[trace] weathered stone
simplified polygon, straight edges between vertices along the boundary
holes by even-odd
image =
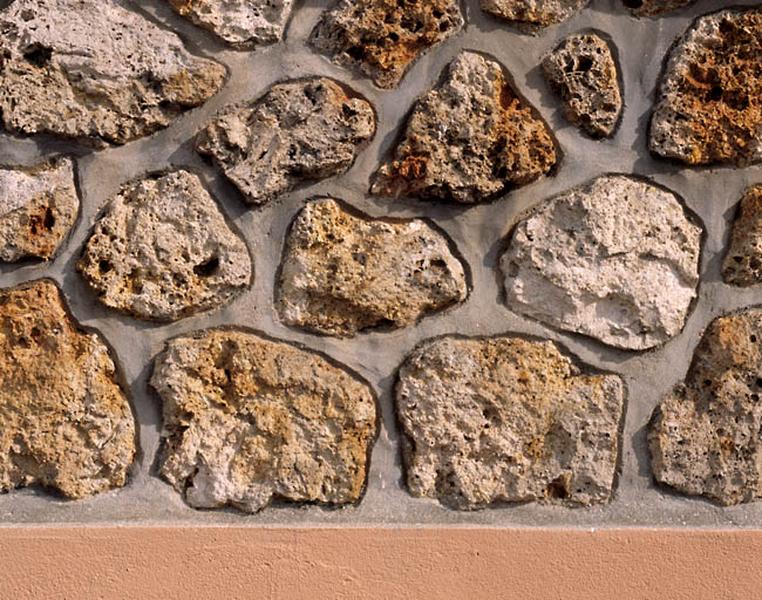
[[[762,161],[762,33],[762,8],[724,10],[698,18],[672,49],[662,77],[651,122],[649,143],[651,151],[660,156],[679,160],[692,165],[723,163],[743,166]]]
[[[500,262],[504,278],[507,304],[511,309],[557,328],[593,337],[609,345],[624,349],[641,350],[662,344],[681,331],[692,301],[696,295],[702,229],[688,217],[674,193],[644,181],[621,175],[605,175],[553,198],[532,210],[519,221],[511,235],[510,244]]]
[[[127,184],[110,202],[96,224],[77,267],[105,305],[145,319],[160,320],[175,320],[194,313],[223,305],[244,289],[250,282],[252,269],[251,260],[244,241],[230,229],[218,207],[197,176],[184,170],[150,176]]]
[[[551,52],[544,59],[542,65],[545,78],[551,88],[562,100],[565,117],[571,122],[593,137],[608,137],[613,134],[618,123],[622,108],[622,102],[617,65],[608,43],[594,32],[568,36]]]
[[[352,164],[362,144],[375,135],[375,116],[371,105],[352,91],[327,78],[316,77],[274,85],[265,95],[253,102],[228,109],[198,135],[196,144],[199,152],[209,155],[252,204],[263,204],[305,182],[321,180],[346,171]]]
[[[413,495],[436,498],[455,509],[476,509],[499,501],[518,502],[536,501],[586,505],[608,502],[613,492],[619,444],[619,432],[625,397],[625,387],[619,376],[586,373],[549,341],[529,341],[511,336],[480,339],[449,336],[419,345],[401,366],[396,391],[397,411],[404,434],[403,443],[408,488]]]
[[[63,158],[30,167],[0,168],[0,260],[10,262],[28,258],[48,259],[53,256],[75,223],[79,210],[79,199],[75,184],[74,166],[70,159]]]
[[[444,81],[418,100],[407,123],[403,139],[396,148],[393,160],[379,168],[371,189],[374,194],[449,200],[465,203],[473,203],[488,200],[511,188],[526,184],[549,172],[556,162],[556,147],[548,128],[534,110],[518,97],[500,64],[477,53],[463,51],[449,66]]]
[[[391,221],[373,218],[344,208],[334,199],[321,199],[309,203],[296,217],[287,240],[281,272],[277,305],[282,320],[287,324],[311,329],[328,335],[351,336],[363,330],[379,326],[398,328],[413,324],[422,316],[465,300],[468,291],[463,264],[450,251],[448,238],[421,219]]]
[[[121,144],[164,128],[183,111],[203,103],[222,86],[226,72],[221,64],[189,54],[176,34],[165,31],[127,7],[125,0],[16,0],[0,13],[0,52],[4,56],[0,65],[0,112],[4,125],[12,132],[25,134],[48,133],[102,145],[106,142]]]
[[[83,331],[69,315],[57,286],[49,280],[38,280],[28,284],[0,291],[0,443],[0,493],[24,486],[39,485],[54,489],[69,498],[81,498],[124,485],[136,451],[135,425],[129,404],[117,381],[114,364],[107,347],[97,334]]]
[[[557,24],[568,19],[588,4],[590,0],[480,0],[482,10],[496,17],[517,25],[527,32],[533,33],[544,27]]]
[[[747,189],[741,201],[732,229],[729,247],[723,263],[722,272],[723,280],[727,283],[740,286],[751,286],[762,282],[762,185],[756,185]]]
[[[697,349],[685,382],[664,399],[656,410],[650,426],[649,437],[653,472],[656,480],[686,494],[705,496],[724,505],[747,502],[762,496],[762,436],[762,401],[762,310],[756,308],[715,319],[707,329]]]
[[[697,0],[622,0],[622,3],[631,10],[632,14],[639,16],[656,16],[694,4]]]
[[[311,34],[310,43],[315,49],[331,58],[334,63],[353,67],[372,79],[375,84],[382,88],[395,88],[412,63],[425,52],[460,30],[464,23],[457,0],[338,0],[332,8],[324,12],[321,19]]]
[[[151,383],[164,402],[164,448],[160,471],[194,508],[210,508],[230,505],[254,513],[275,500],[345,504],[359,501],[364,491],[370,448],[377,432],[375,400],[368,385],[316,353],[241,331],[209,330],[170,341],[165,353],[157,359]]]
[[[168,0],[171,6],[181,15],[186,17],[197,25],[209,30],[229,44],[237,48],[249,49],[258,45],[275,43],[282,37],[293,6],[293,0]]]

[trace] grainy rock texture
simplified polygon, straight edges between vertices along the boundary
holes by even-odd
[[[369,451],[376,434],[376,402],[367,384],[313,352],[240,331],[210,330],[170,341],[166,352],[157,359],[151,383],[161,396],[164,404],[164,450],[160,473],[196,508],[210,508],[230,505],[253,513],[275,500],[316,502],[339,505],[359,501],[364,488]]]
[[[317,77],[278,84],[254,102],[228,109],[198,135],[196,144],[200,153],[209,155],[252,204],[263,204],[304,182],[320,180],[346,171],[352,164],[362,144],[372,138],[375,132],[375,115],[369,103],[330,79]]]
[[[622,97],[619,83],[618,68],[611,50],[607,42],[595,33],[587,33],[568,36],[551,52],[543,59],[542,66],[545,78],[551,88],[561,98],[564,113],[567,119],[593,137],[609,137],[613,134],[618,123],[622,108]]]
[[[463,51],[449,66],[443,82],[418,100],[406,125],[404,136],[395,151],[393,160],[382,166],[376,174],[371,190],[375,195],[408,196],[472,203],[488,200],[511,188],[526,184],[549,172],[556,162],[556,148],[549,129],[533,109],[518,97],[500,64],[477,53]]]
[[[500,261],[509,308],[560,329],[591,336],[609,345],[624,349],[643,350],[663,343],[681,331],[697,287],[701,236],[701,228],[690,220],[674,193],[643,181],[620,175],[606,175],[555,197],[531,211],[520,220],[513,231],[508,248]]]
[[[412,63],[425,52],[461,29],[463,22],[457,0],[337,0],[334,6],[325,12],[310,36],[310,44],[320,52],[327,55],[335,63],[354,67],[370,78],[381,88],[392,88],[396,86]]]
[[[588,4],[590,0],[480,0],[482,10],[494,16],[518,25],[530,33],[539,29],[565,21]]]
[[[76,221],[80,203],[75,184],[74,166],[70,159],[62,158],[50,162],[29,167],[0,168],[0,260],[10,262],[26,258],[49,259],[54,255]]]
[[[407,486],[413,495],[437,498],[443,503],[461,509],[475,509],[497,502],[557,501],[585,505],[608,502],[613,490],[619,443],[619,428],[626,390],[619,376],[584,373],[550,341],[540,342],[508,337],[469,339],[446,337],[422,344],[407,358],[400,369],[396,393],[397,410],[404,433]]]
[[[623,5],[628,7],[635,16],[655,16],[682,8],[695,3],[697,0],[622,0]]]
[[[657,480],[687,494],[705,496],[725,505],[747,502],[762,496],[762,479],[760,471],[762,460],[762,401],[762,309],[751,309],[714,320],[707,329],[697,349],[685,382],[661,402],[654,415],[649,434],[653,473]]]
[[[0,12],[0,52],[3,58],[0,68],[0,112],[4,125],[13,132],[26,134],[47,133],[90,141],[101,145],[105,142],[120,144],[151,133],[166,126],[183,111],[203,103],[220,88],[225,77],[225,68],[218,63],[192,55],[184,47],[178,35],[162,29],[129,8],[123,0],[17,0]]]
[[[35,484],[54,489],[69,498],[81,498],[124,485],[136,451],[135,426],[129,403],[116,380],[114,363],[105,344],[97,334],[82,331],[68,314],[60,293],[52,281],[38,280],[29,284],[0,291],[0,440],[0,492]]]
[[[723,263],[722,272],[723,279],[727,283],[740,286],[747,286],[762,283],[762,185],[757,185],[749,188],[745,193],[740,203],[732,228],[729,247]]]
[[[231,230],[217,206],[196,175],[182,170],[148,177],[128,184],[112,199],[96,224],[77,267],[105,305],[145,319],[160,320],[173,320],[226,303],[250,283],[252,268],[251,261],[244,241]]]
[[[281,39],[291,13],[293,0],[168,0],[171,6],[181,15],[186,17],[197,25],[209,30],[226,42],[236,48],[249,49],[258,45],[275,43]]]
[[[421,316],[463,301],[468,293],[464,267],[451,251],[446,237],[424,221],[419,219],[391,222],[348,211],[333,199],[322,199],[309,203],[295,219],[287,240],[281,272],[277,303],[281,319],[288,324],[307,328],[330,335],[353,336],[359,331],[378,326],[402,327],[414,324]]]
[[[722,163],[744,166],[762,160],[762,35],[762,8],[725,10],[699,17],[672,49],[661,80],[650,128],[650,150],[656,154],[694,165]]]

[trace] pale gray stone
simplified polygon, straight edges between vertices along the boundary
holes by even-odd
[[[738,207],[737,214],[732,226],[729,247],[723,262],[722,271],[723,280],[727,283],[740,286],[749,286],[762,283],[762,183],[747,189]]]

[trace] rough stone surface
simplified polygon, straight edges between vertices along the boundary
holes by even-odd
[[[516,502],[539,501],[586,505],[607,502],[612,495],[619,445],[619,430],[626,390],[619,376],[584,373],[550,341],[540,342],[508,337],[477,339],[446,337],[422,344],[407,358],[400,369],[396,393],[397,410],[404,435],[407,486],[413,495],[435,498],[457,509],[475,509],[500,501]]]
[[[541,28],[560,23],[568,19],[588,4],[590,0],[480,0],[482,10],[496,17],[518,25],[529,32],[533,32]]]
[[[762,462],[762,401],[762,309],[751,309],[735,314],[721,317],[713,321],[707,329],[695,353],[693,362],[685,381],[663,400],[655,412],[649,434],[653,473],[657,480],[685,494],[705,496],[724,505],[747,502],[762,496],[762,481],[760,469]]]
[[[274,85],[263,97],[248,104],[228,109],[198,135],[196,148],[203,154],[209,155],[252,204],[263,204],[305,182],[321,180],[346,171],[352,164],[362,145],[375,135],[375,117],[372,107],[367,101],[330,79],[317,77]]]
[[[12,132],[25,134],[46,133],[103,144],[107,142],[120,144],[151,133],[166,126],[183,111],[203,103],[220,88],[225,77],[225,68],[216,62],[191,55],[183,46],[179,36],[162,29],[129,8],[124,0],[16,0],[0,13],[0,52],[3,58],[0,68],[0,111],[4,125]]]
[[[0,168],[0,261],[11,262],[27,258],[49,259],[54,255],[76,221],[80,203],[75,184],[74,166],[70,159],[62,158],[50,162],[29,167]]]
[[[84,332],[69,315],[56,285],[46,280],[38,280],[29,284],[0,291],[0,444],[0,493],[24,486],[39,485],[56,490],[68,498],[81,498],[124,485],[136,451],[135,426],[130,406],[116,379],[115,366],[107,347],[97,334]]]
[[[211,31],[227,43],[237,48],[249,49],[258,45],[275,43],[282,37],[293,6],[293,0],[167,0],[179,14],[188,18],[195,24]]]
[[[359,331],[378,326],[398,328],[414,324],[422,316],[465,300],[468,291],[464,268],[449,248],[449,239],[421,219],[398,221],[375,219],[346,209],[332,199],[321,199],[308,204],[295,219],[286,243],[278,293],[278,309],[282,320],[289,325],[304,327],[329,335],[352,336]]]
[[[662,344],[681,331],[697,288],[701,235],[701,228],[690,220],[675,195],[667,190],[627,176],[606,175],[552,198],[524,216],[515,227],[508,248],[500,260],[508,307],[557,328],[593,337],[609,345],[624,349],[641,350]]]
[[[762,31],[762,8],[725,10],[699,17],[673,48],[662,76],[650,127],[650,148],[653,153],[694,165],[721,163],[743,166],[762,161]]]
[[[412,63],[425,52],[461,29],[463,22],[457,0],[338,0],[332,8],[324,12],[322,18],[311,34],[310,42],[315,49],[331,58],[334,63],[353,67],[372,79],[375,84],[382,88],[395,88]]]
[[[145,319],[160,320],[173,320],[225,304],[250,283],[252,268],[251,261],[244,241],[230,229],[218,207],[197,176],[186,171],[177,171],[148,177],[128,184],[113,198],[96,224],[77,267],[105,305]]]
[[[562,100],[565,117],[571,122],[593,137],[610,137],[614,133],[622,111],[622,97],[619,83],[618,68],[608,43],[594,32],[567,36],[543,61],[542,66],[545,78],[551,88]]]
[[[241,331],[210,330],[170,341],[166,352],[157,359],[151,382],[164,401],[164,449],[160,471],[194,508],[211,508],[229,505],[255,513],[273,500],[343,504],[357,502],[363,493],[370,447],[376,435],[376,404],[369,385],[315,353]]]
[[[722,272],[723,279],[727,283],[740,286],[747,286],[762,283],[762,185],[758,185],[748,188],[742,199],[732,229],[729,247],[723,263]]]
[[[443,82],[418,100],[406,125],[403,139],[396,148],[393,160],[382,166],[376,174],[371,190],[373,194],[448,200],[464,203],[475,203],[490,199],[511,188],[526,184],[549,172],[556,162],[556,146],[546,125],[527,103],[518,97],[500,64],[477,53],[463,51],[449,66]]]
[[[656,16],[694,4],[697,0],[622,0],[622,3],[631,10],[632,14],[639,16]]]

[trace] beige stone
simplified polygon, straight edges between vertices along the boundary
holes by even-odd
[[[482,10],[498,18],[519,26],[524,31],[534,33],[542,28],[560,23],[570,18],[589,3],[589,0],[480,0]]]
[[[751,286],[762,282],[762,185],[756,185],[747,189],[739,205],[736,217],[732,225],[730,244],[725,257],[722,268],[723,280],[727,283],[740,286]]]
[[[622,0],[623,5],[631,10],[632,14],[639,16],[660,16],[665,13],[677,10],[684,7],[694,4],[697,0]]]

